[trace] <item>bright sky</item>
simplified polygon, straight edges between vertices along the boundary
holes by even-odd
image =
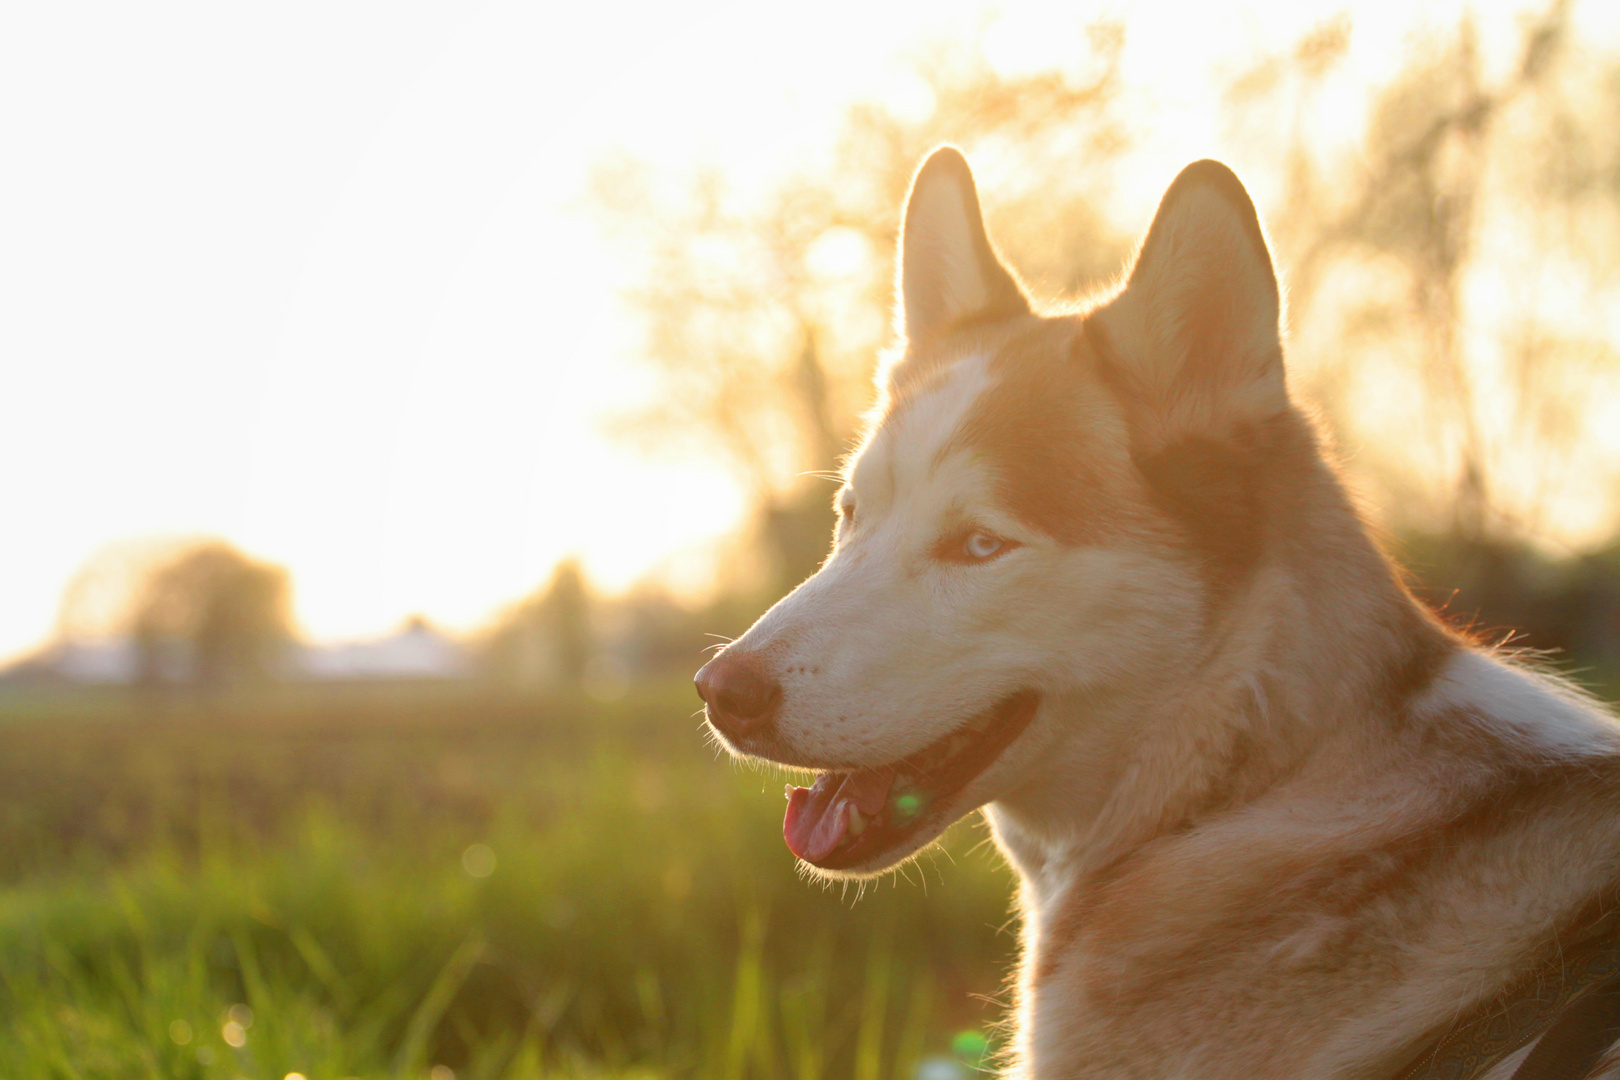
[[[634,334],[614,298],[621,282],[594,221],[581,207],[591,162],[620,147],[672,171],[715,160],[749,183],[791,168],[828,139],[849,99],[893,92],[911,56],[933,39],[969,36],[988,19],[991,59],[1010,68],[1061,63],[1085,24],[1124,5],[824,2],[811,8],[752,4],[549,4],[327,0],[267,4],[70,2],[7,5],[0,24],[0,450],[6,516],[0,535],[0,659],[31,648],[51,633],[63,584],[104,544],[157,535],[218,534],[293,572],[301,628],[323,640],[383,632],[413,612],[466,629],[541,582],[556,559],[575,552],[606,588],[693,565],[744,513],[741,497],[711,464],[639,457],[599,433],[601,415],[649,389],[629,353]],[[1280,1],[1273,4],[1131,3],[1127,67],[1147,134],[1119,214],[1143,224],[1165,181],[1187,160],[1223,151],[1208,76],[1289,41],[1345,4]],[[1458,7],[1356,4],[1355,71],[1371,80],[1395,68],[1413,18],[1445,21]],[[1506,32],[1517,24],[1507,8],[1485,16]],[[1360,122],[1349,94],[1344,122]]]

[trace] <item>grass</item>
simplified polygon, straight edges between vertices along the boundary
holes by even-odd
[[[779,836],[781,778],[719,763],[698,734],[687,687],[643,690],[622,701],[482,699],[442,687],[283,689],[245,697],[177,701],[127,696],[0,698],[0,1076],[11,1078],[365,1078],[718,1077],[724,1080],[909,1077],[920,1060],[983,1043],[1014,945],[1007,923],[1011,885],[975,823],[958,827],[941,855],[866,890],[829,889],[800,880]]]

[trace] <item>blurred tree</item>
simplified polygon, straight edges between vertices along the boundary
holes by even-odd
[[[1417,443],[1428,444],[1422,472],[1446,477],[1436,489],[1379,455],[1389,439],[1368,439],[1387,492],[1406,492],[1406,527],[1441,529],[1478,545],[1544,530],[1551,491],[1590,478],[1592,461],[1577,463],[1576,453],[1590,448],[1591,396],[1603,378],[1612,382],[1620,360],[1602,330],[1570,321],[1567,302],[1582,289],[1611,296],[1619,280],[1614,263],[1620,148],[1609,123],[1620,100],[1612,57],[1596,63],[1571,40],[1569,4],[1560,0],[1524,22],[1516,57],[1504,72],[1487,79],[1476,27],[1466,16],[1449,35],[1430,40],[1412,65],[1374,97],[1363,139],[1329,152],[1313,121],[1315,99],[1347,49],[1353,25],[1344,16],[1323,25],[1287,55],[1268,57],[1233,81],[1226,98],[1235,125],[1250,128],[1256,148],[1271,147],[1286,193],[1271,223],[1287,276],[1292,320],[1311,340],[1316,396],[1337,413],[1341,431],[1358,432],[1398,407],[1407,438],[1391,450],[1409,459]],[[1378,411],[1364,404],[1376,395],[1385,403]]]
[[[1316,398],[1337,414],[1335,427],[1357,443],[1358,466],[1373,473],[1423,597],[1484,636],[1568,655],[1612,676],[1620,657],[1620,578],[1615,557],[1620,465],[1610,403],[1620,399],[1620,357],[1609,312],[1620,299],[1620,178],[1620,63],[1587,47],[1573,31],[1568,0],[1556,1],[1522,19],[1515,51],[1491,65],[1471,17],[1425,42],[1412,64],[1374,97],[1362,138],[1331,148],[1312,125],[1353,30],[1347,17],[1326,23],[1285,55],[1268,57],[1235,79],[1228,92],[1229,115],[1275,156],[1286,194],[1272,225],[1290,287],[1291,312]]]
[[[150,537],[115,541],[100,547],[84,562],[64,588],[59,607],[56,631],[60,639],[74,641],[116,638],[132,633],[135,607],[147,581],[172,560],[179,546],[173,538]]]
[[[1116,110],[1122,33],[1116,25],[1098,25],[1076,47],[1072,70],[1002,75],[978,52],[934,53],[887,102],[851,106],[831,150],[817,166],[787,176],[757,200],[748,200],[710,171],[674,200],[663,199],[647,167],[622,159],[599,168],[593,189],[608,224],[643,261],[630,301],[644,319],[644,351],[662,384],[654,402],[624,418],[622,433],[665,454],[674,446],[719,455],[754,495],[757,538],[768,555],[761,586],[773,591],[797,583],[825,556],[832,522],[827,486],[805,484],[805,476],[835,469],[857,433],[859,416],[872,400],[873,367],[890,339],[894,244],[900,208],[913,171],[927,149],[951,141],[972,152],[998,241],[1044,294],[1065,294],[1115,271],[1128,247],[1096,213],[1126,138]]]
[[[291,638],[288,577],[283,569],[254,561],[222,541],[203,541],[190,546],[153,568],[139,587],[131,612],[130,630],[137,647],[142,681],[150,683],[185,681],[211,686],[264,679],[276,673],[281,653]]]
[[[558,564],[539,607],[551,627],[560,678],[568,685],[578,685],[582,680],[592,655],[592,640],[589,615],[589,594],[584,575],[577,561],[567,560]]]
[[[1620,357],[1609,316],[1620,297],[1620,69],[1572,33],[1569,3],[1556,0],[1521,20],[1515,49],[1482,38],[1469,17],[1414,45],[1406,65],[1383,86],[1367,86],[1353,63],[1354,16],[1342,14],[1230,80],[1224,108],[1244,172],[1260,193],[1290,300],[1291,376],[1354,449],[1352,466],[1394,529],[1443,534],[1446,563],[1430,580],[1469,582],[1462,595],[1488,600],[1518,588],[1498,553],[1553,538],[1593,549],[1614,531],[1620,504],[1620,446],[1606,402],[1620,401]],[[936,53],[917,65],[915,82],[886,100],[852,106],[828,153],[754,197],[733,189],[714,171],[673,196],[635,161],[617,160],[598,171],[594,191],[606,219],[643,261],[629,298],[641,316],[659,392],[622,425],[627,437],[658,448],[700,450],[726,461],[756,497],[755,547],[768,555],[752,584],[774,592],[795,583],[824,556],[831,520],[825,492],[802,478],[834,468],[856,432],[876,359],[890,339],[893,239],[910,170],[933,143],[952,140],[971,152],[994,236],[1041,296],[1071,295],[1117,271],[1128,244],[1101,216],[1128,146],[1119,27],[1097,27],[1066,70],[1006,75],[975,51]]]
[[[497,681],[524,688],[547,686],[580,687],[597,649],[592,624],[593,601],[590,588],[578,560],[568,559],[557,564],[547,585],[500,617],[485,640],[483,651],[488,671]]]

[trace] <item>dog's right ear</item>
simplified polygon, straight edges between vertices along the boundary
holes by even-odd
[[[932,338],[963,322],[1000,319],[1030,312],[1029,304],[1017,282],[996,255],[986,232],[973,177],[964,156],[952,146],[937,148],[922,165],[913,180],[902,224],[899,288],[905,335],[912,343]]]
[[[1253,204],[1237,177],[1224,165],[1208,160],[1194,163],[1180,173],[1165,194],[1122,293],[1092,315],[1086,331],[1110,359],[1110,371],[1119,380],[1133,409],[1137,447],[1150,453],[1184,438],[1223,438],[1235,428],[1276,415],[1288,407],[1280,335],[1280,294],[1269,253]]]
[[[1289,415],[1280,332],[1280,294],[1271,259],[1253,204],[1237,177],[1222,164],[1205,160],[1186,167],[1166,192],[1123,291],[1087,319],[1084,329],[1108,379],[1118,388],[1131,427],[1131,453],[1156,502],[1185,527],[1188,537],[1212,567],[1211,588],[1226,588],[1251,566],[1261,547],[1269,500],[1261,493],[1264,480],[1286,446],[1298,447],[1299,425],[1275,424]]]

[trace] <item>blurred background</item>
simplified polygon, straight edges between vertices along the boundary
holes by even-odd
[[[1346,473],[1428,603],[1490,642],[1514,638],[1613,698],[1620,661],[1620,9],[1608,3],[1000,3],[624,6],[329,2],[237,7],[157,3],[12,5],[0,18],[0,470],[0,1071],[8,1077],[723,1077],[965,1078],[994,1058],[1015,946],[1010,884],[976,819],[907,871],[863,889],[829,890],[799,880],[779,834],[781,776],[728,766],[704,743],[689,680],[709,645],[737,633],[826,553],[834,471],[856,432],[890,328],[894,234],[909,173],[935,143],[957,142],[974,163],[993,236],[1040,297],[1072,298],[1109,284],[1178,168],[1203,155],[1231,163],[1256,197],[1287,286],[1292,386],[1329,421]]]

